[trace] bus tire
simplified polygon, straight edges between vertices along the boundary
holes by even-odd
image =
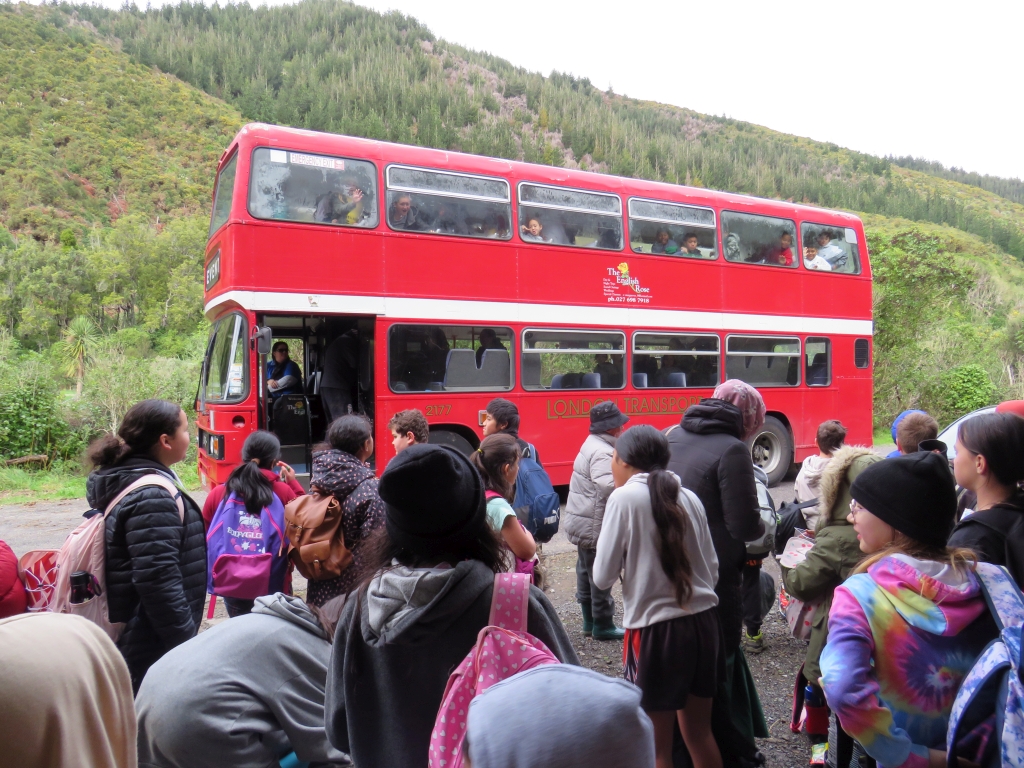
[[[446,445],[456,449],[468,457],[472,454],[475,449],[471,443],[464,437],[456,432],[445,429],[431,429],[429,433],[428,443],[433,444]]]
[[[769,486],[775,486],[785,477],[790,468],[794,454],[793,440],[789,431],[783,423],[773,416],[767,416],[762,427],[750,442],[751,456],[753,463],[765,471],[769,481]]]

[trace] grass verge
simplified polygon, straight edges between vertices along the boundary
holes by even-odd
[[[47,470],[33,470],[16,467],[0,467],[0,505],[22,504],[33,502],[85,498],[87,474],[78,465],[57,464]],[[195,491],[200,489],[196,462],[187,460],[174,467],[187,491]]]

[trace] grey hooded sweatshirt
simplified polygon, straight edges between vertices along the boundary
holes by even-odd
[[[318,767],[350,765],[348,757],[329,744],[324,727],[325,682],[331,646],[317,619],[301,599],[279,593],[257,599],[252,613],[227,620],[168,652],[148,671],[137,697],[139,764],[141,768],[277,768],[280,758],[293,750],[299,759]]]
[[[415,569],[399,566],[378,573],[365,593],[350,597],[339,620],[329,668],[325,724],[332,744],[350,754],[357,768],[423,768],[427,762],[430,737],[449,676],[475,645],[479,631],[488,623],[495,574],[482,562],[468,559],[453,567]],[[542,641],[563,662],[579,665],[578,658],[553,606],[540,589],[531,587],[527,631]]]
[[[473,700],[469,709],[467,727],[468,751],[473,768],[652,768],[655,764],[653,728],[651,721],[640,705],[641,691],[632,684],[579,667],[551,664],[528,670],[497,683]]]

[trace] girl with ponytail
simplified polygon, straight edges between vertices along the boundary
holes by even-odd
[[[674,726],[677,721],[695,768],[722,768],[722,758],[711,732],[712,701],[722,660],[715,588],[718,575],[718,563],[704,509],[695,494],[681,487],[677,476],[666,469],[670,456],[668,439],[651,425],[638,425],[626,431],[617,439],[611,470],[616,488],[608,499],[592,577],[598,588],[609,589],[622,575],[625,636],[624,656],[625,678],[642,689],[641,704],[654,724],[657,768],[672,767],[672,743]]]
[[[260,430],[249,435],[243,445],[240,465],[233,470],[224,484],[215,487],[208,496],[203,508],[204,522],[207,530],[224,499],[232,494],[245,504],[246,513],[258,517],[274,500],[274,496],[280,499],[282,506],[306,493],[301,485],[296,481],[294,469],[280,460],[281,450],[279,439],[272,433]],[[233,617],[251,612],[255,600],[223,597],[229,616]]]

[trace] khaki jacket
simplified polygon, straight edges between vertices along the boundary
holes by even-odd
[[[812,618],[812,630],[804,665],[804,673],[808,680],[816,684],[820,676],[819,657],[827,641],[827,621],[835,588],[845,580],[862,557],[855,531],[847,521],[851,500],[850,489],[855,478],[870,465],[883,459],[868,448],[848,446],[837,450],[822,475],[820,511],[814,545],[803,562],[792,569],[782,568],[784,586],[790,595],[805,602],[822,599]]]

